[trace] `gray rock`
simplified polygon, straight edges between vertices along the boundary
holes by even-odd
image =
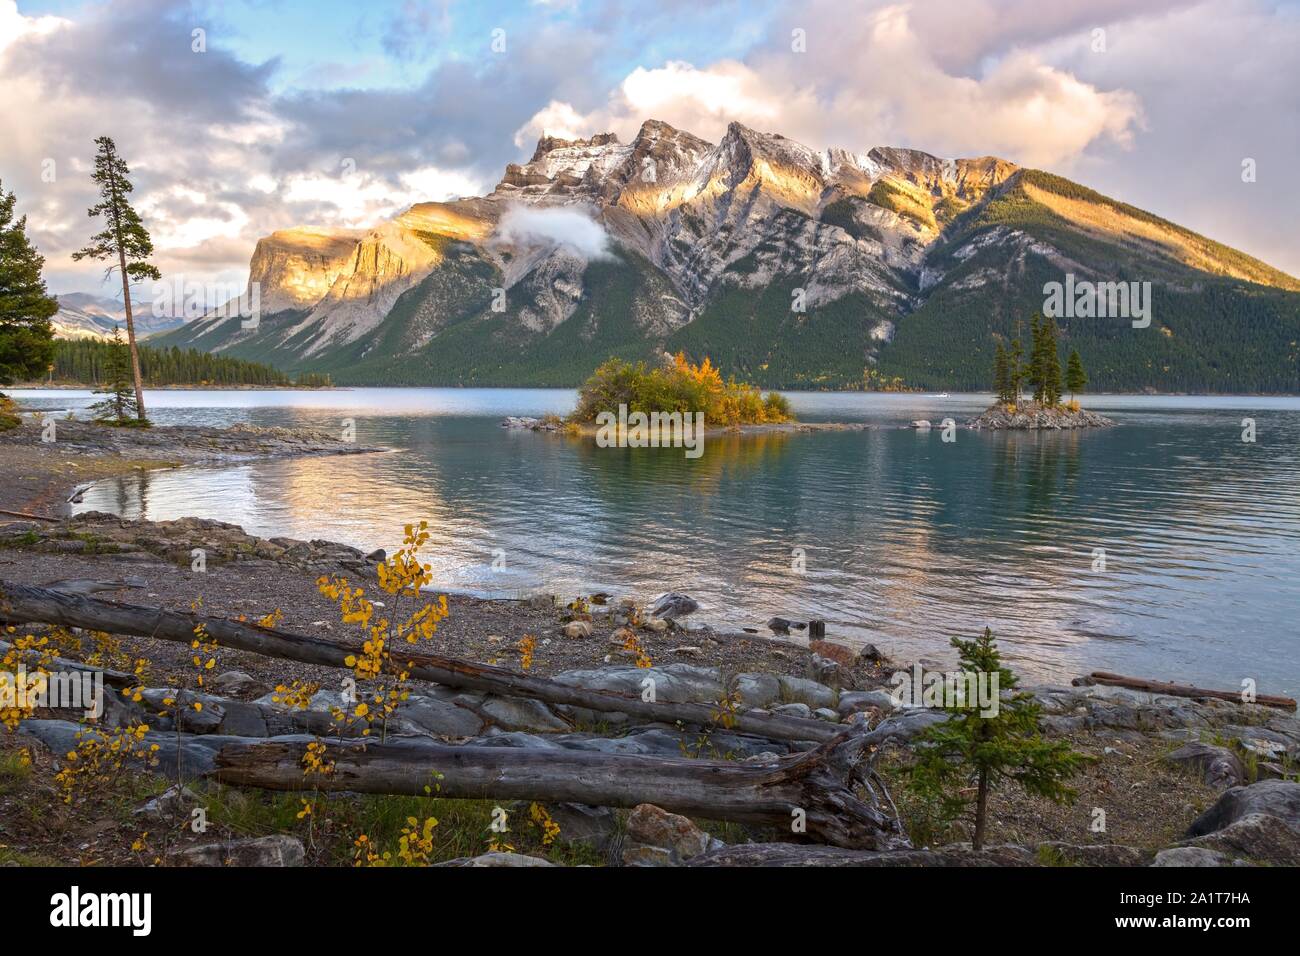
[[[834,707],[836,700],[836,695],[830,687],[809,679],[779,674],[778,678],[784,697],[790,700],[807,703],[811,707]]]
[[[805,718],[810,718],[812,715],[812,710],[807,704],[798,702],[781,705],[771,708],[772,713],[777,715],[790,717]]]
[[[1154,867],[1218,867],[1228,865],[1232,862],[1224,854],[1202,847],[1177,847],[1159,851],[1150,865]]]
[[[1293,866],[1300,865],[1300,830],[1288,824],[1280,818],[1266,813],[1250,813],[1217,830],[1190,840],[1182,841],[1180,845],[1209,849],[1234,857],[1243,857],[1270,865]]]
[[[886,714],[890,714],[897,710],[898,706],[890,692],[883,690],[873,690],[869,691],[847,691],[840,694],[837,710],[839,714],[843,716],[870,708],[877,708]]]
[[[629,867],[666,867],[679,866],[680,862],[671,851],[666,848],[652,846],[636,843],[624,844],[621,855],[623,865]]]
[[[781,684],[775,675],[755,673],[743,673],[737,676],[733,689],[741,695],[742,703],[749,708],[765,708],[778,701],[781,695]]]
[[[229,701],[223,707],[223,715],[217,732],[228,735],[254,737],[264,737],[270,734],[268,723],[261,707],[255,704],[236,701]]]
[[[396,716],[429,733],[445,737],[467,737],[477,735],[483,730],[484,721],[471,710],[434,697],[412,695],[408,700],[399,706],[395,712]]]
[[[133,811],[134,816],[153,821],[171,820],[187,813],[188,808],[201,802],[201,796],[188,787],[181,785],[173,785],[161,794],[151,799]]]
[[[1050,841],[1038,845],[1036,852],[1040,857],[1074,866],[1104,867],[1109,866],[1145,866],[1152,860],[1151,851],[1117,844],[1071,844],[1058,841]]]
[[[235,866],[294,867],[303,865],[305,854],[304,846],[297,838],[282,834],[256,838],[227,841],[196,846],[182,851],[176,855],[176,862],[184,866]]]
[[[488,696],[477,709],[480,716],[506,731],[524,731],[545,733],[569,731],[571,727],[563,720],[551,712],[543,702],[531,699]]]
[[[819,708],[813,712],[813,715],[819,719],[835,723],[839,723],[839,716],[837,712],[830,708]]]
[[[916,708],[903,711],[881,722],[876,729],[882,730],[896,740],[902,742],[909,742],[931,725],[945,721],[948,715],[942,710],[927,708]]]
[[[236,670],[222,672],[206,684],[215,695],[243,699],[250,699],[260,697],[270,692],[272,688],[264,682],[256,679],[244,672]]]
[[[649,609],[649,614],[654,617],[675,620],[685,617],[699,609],[699,603],[685,594],[678,592],[668,592],[656,598]]]
[[[1166,759],[1176,765],[1191,767],[1200,772],[1206,784],[1221,789],[1243,785],[1246,779],[1245,769],[1240,759],[1233,753],[1225,748],[1199,742],[1191,742],[1169,754]]]
[[[555,676],[554,680],[568,685],[607,691],[640,697],[646,679],[652,680],[657,700],[677,703],[682,702],[710,703],[718,700],[722,694],[722,687],[717,668],[707,668],[681,663],[642,669],[628,665],[591,669],[567,671]]]
[[[1187,837],[1198,837],[1220,830],[1250,814],[1265,814],[1276,817],[1295,829],[1300,831],[1300,784],[1287,781],[1269,780],[1242,787],[1236,787],[1226,791],[1212,807],[1193,821],[1187,832]]]
[[[617,817],[609,807],[598,807],[575,803],[545,804],[547,811],[560,830],[557,840],[562,843],[586,846],[601,852],[607,847],[617,828]]]

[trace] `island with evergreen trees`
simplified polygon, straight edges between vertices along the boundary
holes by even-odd
[[[1087,375],[1077,349],[1070,351],[1063,374],[1057,338],[1058,330],[1054,317],[1035,314],[1031,320],[1031,345],[1027,359],[1019,335],[1011,341],[1009,350],[999,342],[995,355],[994,370],[995,402],[980,415],[967,423],[969,427],[977,429],[1066,429],[1112,426],[1114,421],[1099,414],[1082,410],[1076,396],[1087,384]],[[1063,401],[1063,390],[1070,392],[1069,401]],[[1030,389],[1030,398],[1025,398],[1026,386]]]

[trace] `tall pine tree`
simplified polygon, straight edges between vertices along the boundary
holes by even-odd
[[[1041,316],[1036,312],[1031,319],[1031,343],[1028,372],[1028,382],[1033,388],[1032,395],[1034,402],[1042,404],[1044,395],[1045,368],[1042,321]]]
[[[1012,401],[1011,396],[1011,381],[1007,353],[1000,341],[996,348],[994,367],[994,386],[998,404],[1007,404]]]
[[[1055,318],[1048,315],[1042,322],[1043,349],[1044,353],[1043,364],[1043,380],[1044,400],[1050,407],[1059,404],[1063,390],[1062,383],[1062,373],[1057,340],[1058,330]]]
[[[53,333],[49,320],[57,311],[57,300],[48,294],[42,276],[43,258],[30,243],[26,233],[26,217],[14,219],[16,199],[12,192],[6,194],[0,183],[0,386],[44,374],[54,356]]]
[[[102,217],[105,228],[94,236],[86,247],[72,255],[74,260],[85,258],[110,261],[105,277],[119,269],[122,281],[127,334],[138,419],[143,422],[146,418],[139,358],[131,304],[130,281],[147,279],[160,280],[161,272],[147,261],[153,253],[152,241],[128,198],[134,187],[129,180],[129,168],[117,153],[113,140],[105,135],[94,140],[98,148],[92,178],[100,187],[100,201],[88,210],[89,217]]]
[[[1016,336],[1011,343],[1009,359],[1009,366],[1012,400],[1014,402],[1019,402],[1023,387],[1026,373],[1023,362],[1022,329],[1022,321],[1017,318],[1016,327]]]
[[[1087,383],[1088,379],[1077,350],[1071,350],[1068,360],[1066,374],[1066,386],[1070,389],[1072,403],[1075,399],[1075,394],[1083,390]]]

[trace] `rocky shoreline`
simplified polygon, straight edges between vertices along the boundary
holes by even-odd
[[[146,470],[192,465],[232,464],[263,459],[386,452],[390,449],[347,441],[342,433],[239,424],[226,428],[181,425],[144,428],[119,428],[55,415],[37,416],[27,413],[18,427],[0,431],[0,471],[14,479],[0,484],[0,510],[33,512],[54,518],[67,514],[66,503],[75,490],[91,481]]]
[[[1065,406],[1044,407],[1030,402],[1011,407],[1000,405],[991,406],[978,416],[968,421],[966,427],[977,430],[1064,430],[1116,426],[1115,421],[1097,413],[1084,410],[1072,410]]]
[[[791,845],[758,828],[716,830],[646,803],[629,812],[563,803],[548,806],[566,844],[580,841],[613,865],[1294,865],[1300,862],[1300,718],[1275,709],[1220,700],[1171,697],[1081,682],[1071,687],[1030,687],[1045,709],[1040,729],[1093,757],[1074,807],[1060,808],[1009,789],[994,796],[991,827],[994,845],[976,855],[961,843],[872,851]],[[768,621],[770,636],[690,628],[653,612],[683,617],[690,598],[680,595],[652,609],[629,600],[594,603],[576,619],[564,596],[540,595],[513,602],[454,596],[436,637],[437,654],[522,669],[521,637],[535,636],[528,672],[580,687],[634,694],[652,676],[662,701],[712,704],[734,692],[741,710],[806,719],[839,728],[889,727],[897,760],[906,760],[910,739],[943,716],[933,709],[900,707],[889,691],[889,675],[907,666],[831,640],[811,644],[788,636],[792,621]],[[370,583],[381,555],[319,539],[259,538],[232,524],[191,518],[170,522],[131,521],[92,512],[57,521],[0,519],[0,578],[134,603],[184,609],[199,600],[207,613],[251,620],[276,611],[289,629],[347,643],[357,639],[313,582],[330,573]],[[770,762],[803,746],[725,729],[687,726],[424,683],[395,712],[391,732],[402,739],[542,750]],[[225,650],[187,744],[179,744],[160,703],[193,678],[187,646],[124,637],[124,653],[151,655],[153,675],[139,701],[120,703],[117,718],[145,721],[166,767],[182,760],[190,773],[209,765],[222,742],[318,731],[338,701],[338,671]],[[171,460],[227,460],[228,455],[336,453],[338,441],[261,429],[198,430],[171,444]],[[233,831],[224,842],[193,840],[175,849],[177,861],[191,866],[236,859],[263,865],[291,865],[311,856],[297,837],[280,832],[253,837]],[[78,725],[51,713],[30,721],[4,745],[25,747],[40,768],[53,768],[74,741]],[[73,429],[58,453],[131,462],[139,433],[102,435]],[[540,847],[531,854],[495,851],[447,860],[444,865],[553,866]],[[295,679],[320,684],[302,711],[276,703],[274,688]],[[205,549],[207,568],[197,574],[190,563],[193,548]],[[38,848],[42,839],[34,832],[5,836]],[[1111,821],[1102,833],[1090,826],[1099,807]],[[22,791],[0,800],[37,798]],[[0,437],[0,448],[23,446]]]
[[[1098,762],[1078,805],[1067,812],[1009,792],[996,807],[1003,841],[978,855],[958,843],[896,852],[792,848],[759,831],[721,842],[693,822],[647,805],[635,827],[611,810],[553,808],[556,814],[584,814],[583,839],[599,821],[601,852],[620,865],[1045,865],[1211,865],[1300,863],[1300,783],[1293,782],[1300,757],[1300,719],[1275,709],[1210,699],[1171,697],[1080,682],[1074,687],[1030,687],[1044,707],[1043,733],[1069,741]],[[783,621],[770,625],[774,635],[723,634],[657,619],[631,600],[595,606],[578,628],[562,598],[540,596],[515,602],[452,597],[450,616],[438,633],[438,653],[519,668],[518,636],[537,635],[532,672],[586,688],[635,694],[649,676],[663,701],[712,703],[735,691],[742,708],[851,727],[888,725],[901,756],[914,736],[943,715],[931,709],[900,707],[889,690],[888,676],[903,666],[831,641],[811,647],[781,635]],[[347,642],[353,638],[312,584],[317,575],[338,573],[367,582],[381,556],[323,540],[261,539],[235,525],[196,519],[154,523],[90,513],[57,523],[11,521],[0,525],[0,576],[119,600],[179,607],[198,596],[208,612],[244,618],[279,610],[291,628]],[[392,735],[495,747],[756,761],[772,760],[806,746],[715,728],[709,731],[433,685],[416,689],[393,717]],[[312,731],[340,704],[337,691],[321,689],[300,712],[275,703],[273,687],[292,679],[337,684],[336,673],[239,652],[224,654],[195,731],[202,736],[179,751],[159,703],[186,680],[188,649],[127,638],[129,651],[150,652],[164,681],[145,692],[133,718],[146,720],[166,766],[183,758],[187,772],[201,772],[224,742]],[[54,716],[26,722],[21,738],[54,756],[68,750],[78,725]],[[458,865],[550,865],[544,858],[506,856],[449,861]],[[1086,814],[1099,805],[1111,814],[1114,836],[1089,832]],[[203,576],[188,569],[192,547],[205,547],[211,563]],[[640,836],[610,850],[621,827]],[[626,634],[635,633],[640,652],[626,650]],[[653,663],[638,668],[634,653],[645,653]],[[228,853],[254,852],[236,844]]]

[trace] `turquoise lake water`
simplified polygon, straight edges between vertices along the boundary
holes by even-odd
[[[800,419],[873,422],[871,431],[711,438],[696,461],[676,449],[602,449],[587,441],[501,429],[502,416],[566,412],[575,400],[573,391],[520,389],[357,389],[320,392],[158,391],[145,398],[158,423],[286,425],[337,429],[353,418],[358,442],[401,448],[393,454],[264,462],[220,468],[188,468],[98,483],[77,507],[164,519],[193,514],[234,522],[257,534],[330,538],[369,549],[396,545],[404,522],[426,518],[434,530],[430,558],[440,587],[490,594],[556,593],[566,599],[595,590],[646,598],[668,589],[685,590],[704,605],[696,620],[757,627],[771,615],[825,618],[829,635],[874,643],[903,660],[950,661],[947,639],[993,627],[1014,667],[1035,679],[1064,680],[1095,668],[1234,689],[1251,677],[1265,694],[1300,692],[1300,398],[1088,397],[1086,406],[1114,417],[1123,427],[1082,433],[957,433],[957,441],[897,427],[917,418],[965,420],[987,405],[989,396],[788,393]],[[25,407],[83,409],[88,392],[15,392]],[[1243,418],[1255,420],[1256,442],[1242,442]]]

